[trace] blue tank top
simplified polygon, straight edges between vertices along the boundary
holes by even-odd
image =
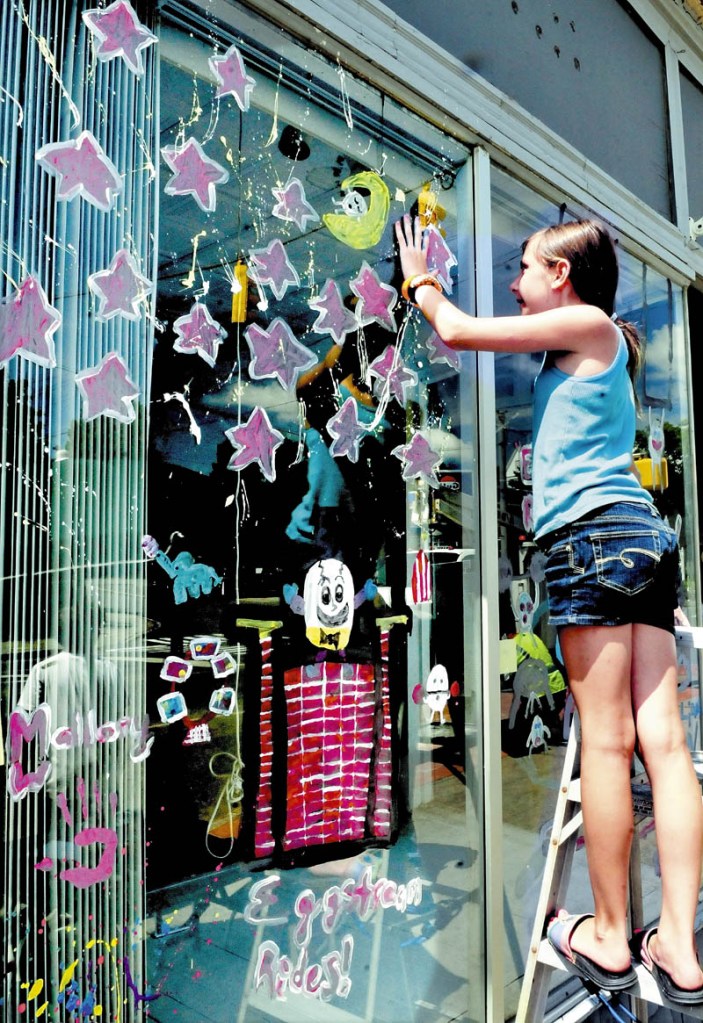
[[[566,374],[554,365],[548,352],[535,382],[533,432],[533,518],[536,538],[571,523],[594,509],[622,501],[652,503],[652,499],[631,471],[635,433],[636,414],[633,390],[627,369],[628,351],[623,334],[620,330],[616,357],[608,368],[594,375],[578,376]]]

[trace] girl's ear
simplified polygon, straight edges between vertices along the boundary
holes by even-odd
[[[557,259],[551,268],[553,272],[553,279],[552,286],[556,289],[563,288],[569,279],[571,268],[570,260],[562,257]]]

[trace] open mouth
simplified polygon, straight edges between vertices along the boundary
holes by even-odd
[[[327,615],[323,610],[318,610],[318,618],[321,624],[325,625],[327,627],[339,626],[343,624],[347,621],[349,613],[348,607],[344,606],[335,615]]]

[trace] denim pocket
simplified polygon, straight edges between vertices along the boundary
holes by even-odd
[[[654,580],[657,568],[663,556],[661,533],[657,529],[631,528],[591,534],[590,538],[598,581],[602,586],[626,594],[633,595],[642,591]]]

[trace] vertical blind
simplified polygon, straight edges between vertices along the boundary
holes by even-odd
[[[2,409],[0,503],[2,659],[1,720],[6,733],[2,844],[5,1018],[52,1016],[58,1005],[72,1018],[92,1014],[116,1021],[141,1017],[145,998],[141,939],[144,907],[144,760],[149,751],[144,693],[145,593],[140,544],[145,522],[145,474],[151,353],[153,342],[153,296],[143,283],[132,306],[112,314],[88,279],[109,269],[118,252],[125,250],[144,281],[154,281],[157,180],[157,40],[138,50],[144,73],[139,76],[119,53],[111,59],[99,58],[100,39],[81,16],[94,5],[76,0],[7,0],[0,5],[0,381]],[[107,210],[87,198],[90,182],[69,199],[61,197],[62,180],[36,154],[59,143],[76,143],[88,131],[118,173],[121,189]],[[85,387],[107,358],[119,381],[88,393]],[[130,8],[146,29],[154,5],[134,2]],[[28,336],[21,310],[43,299]],[[52,767],[26,784],[45,759]],[[90,175],[88,164],[69,173]]]

